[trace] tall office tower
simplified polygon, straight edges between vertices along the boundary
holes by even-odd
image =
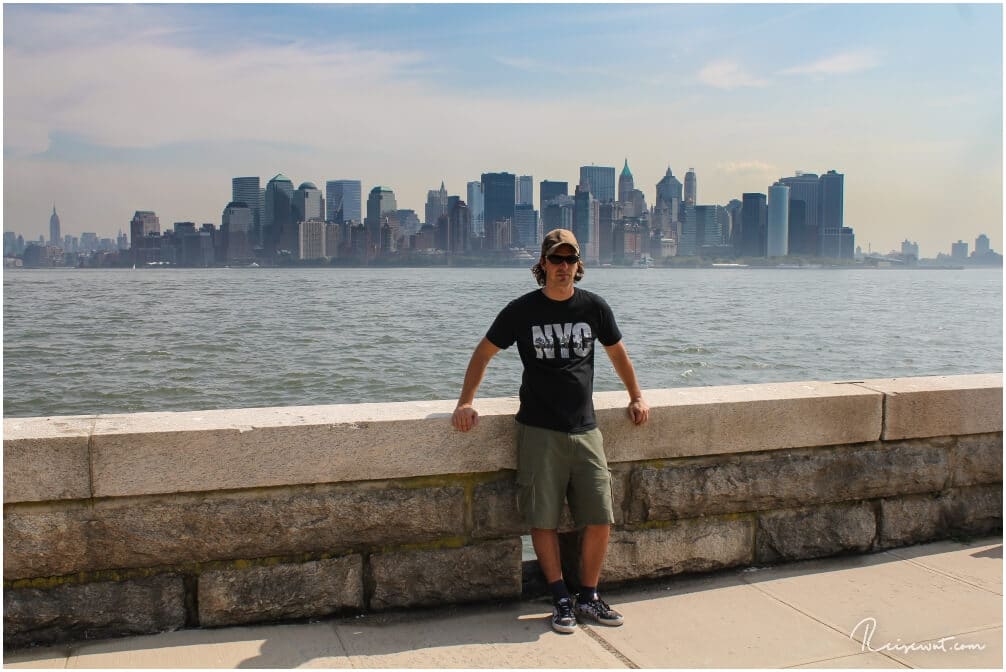
[[[855,242],[853,229],[846,227],[839,228],[830,228],[822,229],[819,240],[820,256],[828,258],[851,259],[855,258]]]
[[[515,205],[529,205],[533,207],[533,176],[526,175],[522,175],[517,178],[515,185]]]
[[[326,220],[339,223],[351,221],[358,223],[362,221],[361,205],[362,193],[362,184],[360,180],[341,179],[326,181]]]
[[[482,236],[485,230],[484,207],[484,197],[482,189],[482,183],[479,181],[471,181],[467,183],[467,205],[470,215],[473,235]]]
[[[262,217],[262,211],[260,200],[262,193],[259,176],[232,177],[232,203],[246,203],[252,216],[252,227],[249,233],[253,240],[261,235]]]
[[[581,257],[588,263],[597,263],[599,259],[598,237],[599,219],[599,204],[589,189],[586,180],[581,180],[581,184],[577,186],[574,195],[573,223],[572,230],[579,243]]]
[[[974,248],[974,256],[987,256],[991,250],[989,237],[985,234],[981,234],[975,239]]]
[[[291,180],[281,173],[275,176],[266,184],[265,203],[265,209],[262,220],[261,238],[258,242],[264,249],[267,256],[272,256],[278,251],[283,249],[295,254],[297,249],[290,249],[296,245],[296,230],[294,226],[292,204],[294,188]],[[285,248],[281,243],[286,243]]]
[[[784,184],[777,182],[768,188],[767,232],[766,251],[768,257],[783,257],[789,254],[788,244],[789,240],[789,208],[790,188]]]
[[[599,204],[598,213],[598,261],[602,264],[610,264],[613,260],[613,251],[615,228],[615,224],[620,218],[620,207],[616,202]]]
[[[292,199],[293,217],[295,222],[314,220],[325,220],[325,203],[321,193],[312,182],[304,182],[299,186]]]
[[[129,249],[129,241],[128,234],[124,233],[123,231],[119,230],[116,240],[116,249],[121,251]]]
[[[448,221],[447,248],[451,254],[467,254],[471,248],[471,238],[472,232],[470,211],[466,203],[457,196],[449,197],[447,221]]]
[[[811,230],[807,225],[807,206],[803,200],[794,200],[791,195],[789,202],[788,231],[788,254],[796,256],[817,256],[818,243],[816,230]]]
[[[143,246],[138,244],[149,235],[159,235],[159,219],[153,211],[136,211],[130,225],[130,238],[133,247]]]
[[[568,183],[566,182],[543,180],[540,183],[539,207],[543,212],[549,201],[558,196],[568,196]]]
[[[448,195],[442,180],[439,190],[429,190],[427,196],[427,201],[425,207],[425,223],[436,224],[441,216],[447,214],[448,210]]]
[[[686,201],[681,207],[679,213],[679,222],[677,248],[677,256],[697,256],[699,247],[698,224],[696,206]]]
[[[833,170],[821,175],[819,182],[819,209],[820,217],[819,221],[821,229],[841,229],[844,225],[843,203],[844,199],[844,175]]]
[[[695,245],[696,255],[704,257],[703,248],[723,246],[724,233],[729,231],[729,216],[725,208],[719,205],[698,205],[694,207],[695,221]]]
[[[737,199],[731,199],[725,207],[726,212],[729,219],[728,227],[724,231],[724,244],[738,247],[738,243],[734,241],[735,232],[739,231],[740,227],[740,212],[742,205],[741,201]]]
[[[325,239],[326,229],[326,222],[320,218],[315,219],[298,221],[298,258],[303,260],[320,259],[326,256],[326,243]]]
[[[951,254],[952,259],[956,261],[963,261],[967,259],[968,255],[968,244],[962,240],[958,240],[956,243],[952,243]]]
[[[410,235],[418,232],[422,224],[419,219],[417,213],[411,209],[397,209],[395,213],[398,223],[401,235]]]
[[[820,189],[819,178],[817,174],[797,171],[795,176],[781,178],[777,181],[790,187],[790,212],[794,212],[795,201],[801,201],[805,204],[801,211],[804,213],[803,230],[796,238],[803,241],[812,240],[814,245],[811,250],[805,241],[796,249],[791,243],[790,248],[791,254],[814,255],[818,254],[819,222],[819,197]]]
[[[516,246],[532,249],[536,247],[538,243],[537,235],[538,223],[538,213],[531,204],[516,204],[513,224],[512,243]]]
[[[56,246],[60,246],[62,242],[60,227],[60,220],[56,212],[55,204],[53,206],[53,210],[50,219],[49,225],[50,229],[50,237],[49,239],[50,245]]]
[[[912,258],[917,261],[919,257],[919,247],[917,242],[910,242],[907,239],[901,243],[901,256],[907,261]]]
[[[682,201],[682,183],[673,175],[670,167],[668,166],[665,176],[656,184],[656,189],[657,195],[656,200],[658,203],[662,201],[669,204],[674,200]]]
[[[618,180],[618,202],[629,202],[629,196],[634,188],[634,180],[627,163],[627,157]]]
[[[3,234],[3,252],[4,256],[14,256],[16,253],[16,232],[6,231]]]
[[[684,201],[687,203],[693,204],[697,203],[697,182],[696,175],[693,168],[690,168],[686,173],[684,183]]]
[[[514,221],[515,195],[515,175],[504,172],[500,173],[488,173],[482,174],[481,178],[484,200],[484,220],[486,228],[491,224],[504,221],[511,223]],[[502,241],[503,237],[497,232],[496,238]],[[511,231],[506,236],[509,245]]]
[[[654,228],[677,239],[677,228],[676,224],[679,218],[679,210],[682,199],[682,183],[673,175],[670,167],[668,166],[666,173],[656,185],[656,197],[652,224]]]
[[[225,250],[224,259],[228,262],[251,261],[254,257],[251,235],[253,231],[254,221],[253,210],[244,202],[231,201],[224,209],[221,220],[221,227],[225,240]]]
[[[583,185],[585,181],[593,197],[599,202],[607,202],[616,200],[616,186],[615,181],[616,171],[614,167],[592,166],[580,166],[579,184]]]
[[[573,220],[574,198],[564,194],[559,194],[548,200],[541,213],[542,224],[541,228],[544,233],[558,228],[572,230],[573,224]]]
[[[747,257],[762,257],[766,255],[767,206],[765,194],[757,193],[744,193],[742,197],[740,243],[739,255]]]
[[[381,229],[384,217],[398,209],[393,191],[380,186],[376,186],[370,191],[367,202],[367,214],[365,222],[366,240],[366,255],[374,256],[381,250]]]

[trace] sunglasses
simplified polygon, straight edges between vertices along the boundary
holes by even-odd
[[[565,255],[551,254],[546,256],[546,259],[553,264],[558,265],[564,262],[569,265],[575,265],[580,259],[579,255]]]

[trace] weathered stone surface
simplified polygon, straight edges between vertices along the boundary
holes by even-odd
[[[489,472],[516,467],[513,414],[517,411],[517,399],[510,398],[479,400],[480,423],[477,429],[463,434],[450,428],[450,417],[456,401],[433,401],[223,410],[176,413],[148,413],[101,416],[94,425],[92,451],[95,496],[120,496],[400,478],[428,475]]]
[[[413,606],[430,606],[440,604],[515,598],[520,598],[522,569],[520,538],[515,538],[452,549],[404,551],[373,555],[368,559],[374,587],[369,606],[375,610]]]
[[[66,416],[62,417],[4,419],[3,456],[3,498],[6,503],[88,498],[91,494],[88,449],[89,434],[96,419],[86,416]]]
[[[205,571],[198,577],[198,605],[200,626],[213,626],[325,616],[349,609],[362,609],[364,605],[362,558],[359,554],[302,563],[254,567],[247,569]]]
[[[1003,428],[1002,413],[1003,406],[1002,373],[868,380],[862,381],[863,387],[885,393],[885,408],[883,438],[887,440],[908,438],[1001,432]]]
[[[850,504],[830,504],[812,508],[767,512],[758,515],[757,544],[757,562],[787,561],[821,557],[848,551],[864,552],[870,549],[876,536],[877,527],[874,513],[870,503],[863,502]]]
[[[959,488],[948,491],[941,500],[944,518],[949,533],[971,535],[986,534],[1002,530],[1002,506],[1003,500],[1002,483],[991,485],[982,485]]]
[[[952,473],[952,486],[963,486],[987,483],[1001,483],[1003,474],[1003,437],[1001,432],[990,434],[966,435],[958,437],[951,457]]]
[[[928,445],[923,440],[885,444],[873,443],[863,445],[775,451],[754,455],[740,455],[729,461],[711,458],[688,460],[662,467],[638,466],[633,471],[630,521],[635,523],[729,513],[800,507],[820,503],[872,498],[879,496],[940,491],[948,479],[948,455],[945,449]]]
[[[476,538],[510,536],[528,534],[529,529],[522,519],[517,507],[518,487],[513,477],[479,484],[473,490],[472,509],[473,526],[472,535]]]
[[[944,528],[943,508],[940,497],[936,495],[911,495],[907,496],[880,500],[880,515],[878,523],[878,534],[877,547],[882,548],[890,548],[912,544],[939,538]]]
[[[185,626],[184,590],[182,578],[173,574],[120,581],[61,585],[51,588],[13,588],[4,590],[4,647],[143,634],[177,629]]]
[[[666,527],[637,530],[618,530],[613,532],[602,571],[602,581],[606,584],[644,578],[659,577],[688,572],[701,572],[748,564],[753,561],[753,542],[754,522],[750,517],[725,519],[707,518],[678,521]]]
[[[263,492],[180,496],[98,501],[91,506],[70,506],[54,511],[39,511],[29,507],[5,511],[4,575],[7,579],[58,575],[102,569],[144,567],[213,560],[246,559],[314,552],[335,552],[390,544],[415,543],[464,534],[464,488],[460,486],[382,489],[358,484],[355,488],[344,486],[311,486]]]
[[[651,410],[650,421],[641,427],[634,426],[625,414],[626,398],[624,392],[604,392],[595,394],[598,423],[604,434],[609,463],[826,445],[861,443],[880,439],[883,395],[854,384],[809,382],[647,390],[646,397]]]

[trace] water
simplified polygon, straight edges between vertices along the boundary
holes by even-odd
[[[4,272],[4,413],[7,417],[322,404],[457,398],[469,354],[505,302],[536,287],[527,269],[264,269],[20,270]],[[1002,270],[931,271],[913,270],[599,269],[589,269],[581,286],[603,295],[613,307],[643,388],[995,372],[1002,371]],[[516,396],[521,366],[514,347],[494,358],[478,396]],[[603,353],[598,356],[596,391],[622,389]]]

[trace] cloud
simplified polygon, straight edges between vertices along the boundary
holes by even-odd
[[[761,87],[767,85],[767,81],[756,77],[743,69],[738,63],[728,60],[722,60],[709,63],[700,70],[698,74],[699,81],[713,87],[728,90],[743,87]]]
[[[880,64],[880,53],[873,49],[862,49],[837,54],[806,64],[785,69],[779,72],[784,75],[834,75],[851,74],[875,68]]]
[[[734,161],[720,162],[714,165],[714,170],[718,173],[729,175],[754,175],[766,173],[777,173],[778,169],[774,166],[762,161],[750,160],[748,161]]]

